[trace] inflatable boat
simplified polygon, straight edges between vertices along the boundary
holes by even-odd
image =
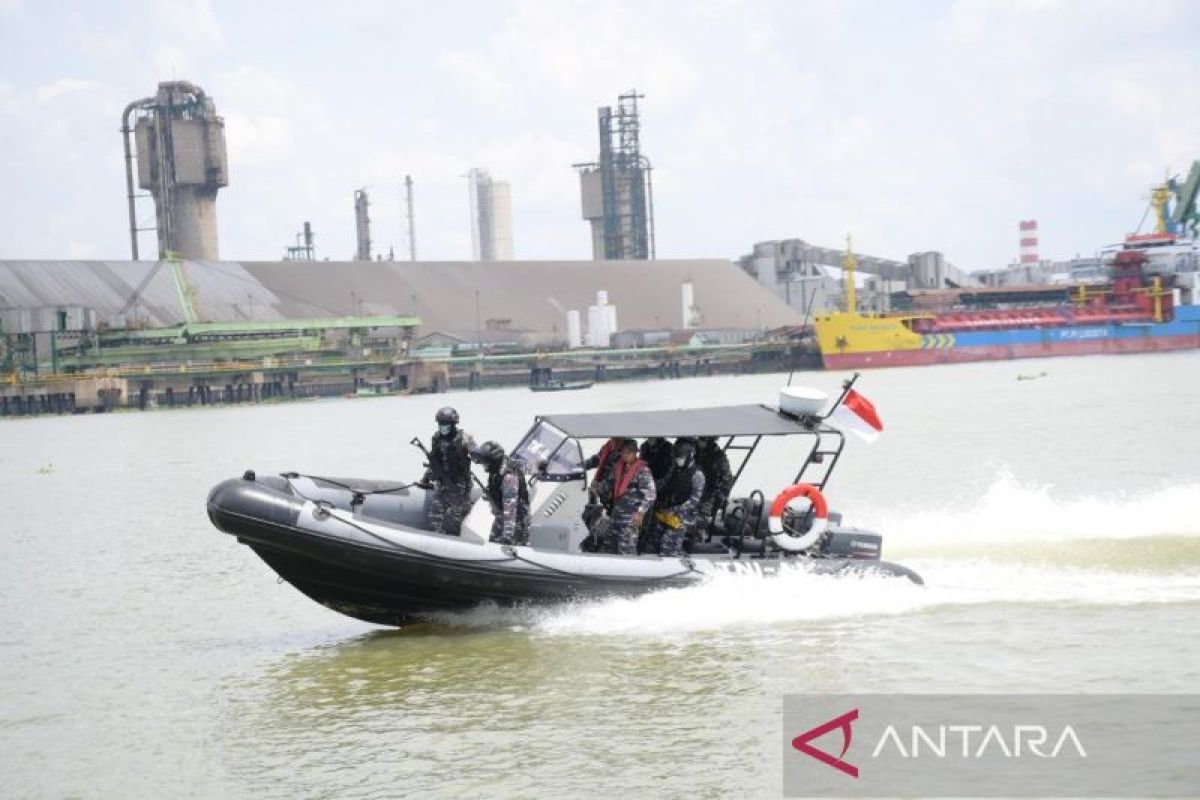
[[[531,517],[529,545],[514,546],[486,541],[492,518],[488,503],[476,503],[464,522],[461,537],[434,532],[431,520],[432,493],[414,484],[289,474],[259,476],[251,471],[217,485],[208,496],[207,509],[214,526],[248,546],[283,579],[319,604],[355,618],[380,625],[403,626],[442,612],[464,611],[488,602],[503,605],[552,603],[614,595],[632,595],[690,585],[726,573],[755,573],[768,577],[793,570],[818,574],[878,574],[921,583],[921,578],[909,568],[882,560],[882,536],[842,524],[840,515],[830,510],[822,492],[845,444],[843,434],[812,409],[828,399],[809,390],[785,390],[779,408],[751,405],[660,411],[539,416],[512,452],[527,466]],[[584,442],[615,437],[715,436],[724,439],[724,450],[737,463],[734,487],[763,437],[792,437],[804,441],[799,472],[769,504],[760,490],[736,498],[707,521],[706,534],[682,557],[615,555],[585,551],[592,535],[584,521],[589,498]],[[802,498],[805,508],[792,508]]]

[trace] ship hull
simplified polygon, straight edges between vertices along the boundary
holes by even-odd
[[[839,351],[834,348],[823,348],[822,359],[827,369],[853,369],[894,366],[908,366],[1045,357],[1165,352],[1200,348],[1200,306],[1177,307],[1174,321],[1158,323],[1113,323],[1053,328],[1014,329],[983,332],[959,332],[920,337],[920,343],[904,347]]]

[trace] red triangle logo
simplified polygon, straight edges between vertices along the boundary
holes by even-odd
[[[792,746],[799,751],[854,778],[860,777],[858,768],[843,759],[852,741],[852,731],[851,724],[859,718],[859,709],[854,709],[800,734],[792,740]],[[834,756],[811,745],[810,742],[836,729],[841,729],[843,737],[843,746],[838,756]]]

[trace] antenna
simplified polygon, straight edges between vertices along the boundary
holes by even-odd
[[[807,301],[804,320],[801,327],[801,336],[803,336],[804,329],[808,327],[812,308],[817,292],[815,285]],[[787,386],[791,385],[795,369],[795,361],[793,360],[791,369],[789,375]]]

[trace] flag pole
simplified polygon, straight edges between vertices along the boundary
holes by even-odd
[[[844,381],[842,392],[826,414],[821,417],[822,420],[827,419],[837,408],[840,405],[851,390],[854,384],[860,376],[860,373],[854,372],[851,377]]]

